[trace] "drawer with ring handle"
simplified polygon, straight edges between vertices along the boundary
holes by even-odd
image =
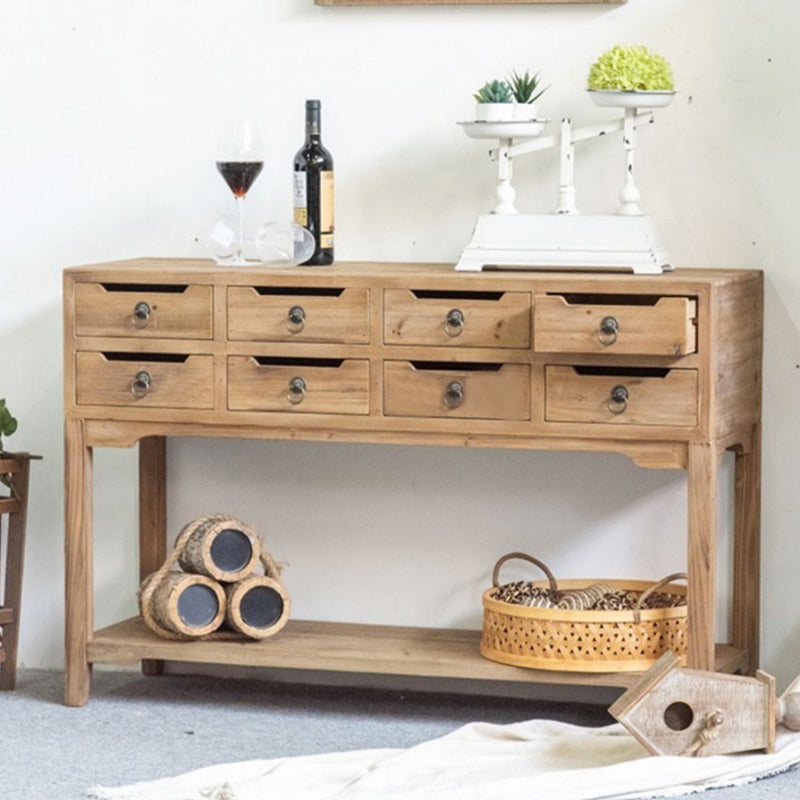
[[[432,417],[457,417],[496,420],[530,420],[530,366],[525,364],[443,363],[435,362],[385,361],[383,374],[384,396],[384,414],[388,416]]]
[[[76,402],[81,405],[150,407],[155,408],[209,409],[214,407],[213,388],[213,357],[209,355],[130,353],[79,351],[76,355]]]
[[[549,422],[572,422],[695,427],[698,422],[698,375],[696,370],[648,368],[547,366],[545,370],[545,419]]]
[[[664,356],[679,357],[697,352],[697,337],[696,330],[697,302],[695,298],[633,295],[542,294],[536,296],[534,303],[534,345],[537,352]]]
[[[228,339],[235,341],[254,341],[338,343],[364,344],[369,342],[369,293],[367,289],[354,288],[246,286],[228,287]]]
[[[212,339],[213,333],[212,287],[208,286],[167,284],[107,283],[76,283],[75,288],[75,315],[76,335],[81,336],[182,339]]]
[[[369,362],[365,359],[343,359],[230,356],[228,360],[228,406],[231,411],[254,411],[338,414],[369,414]]]
[[[497,292],[388,289],[384,291],[384,340],[386,344],[474,347],[528,348],[530,344],[530,294],[526,292]]]

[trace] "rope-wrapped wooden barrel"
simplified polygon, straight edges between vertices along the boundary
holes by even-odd
[[[179,563],[185,571],[204,575],[222,582],[235,582],[244,578],[250,574],[258,563],[261,555],[261,544],[258,536],[252,528],[236,518],[225,515],[211,515],[199,518],[190,523],[191,533],[184,529],[189,538],[183,547],[179,557]]]
[[[205,576],[180,572],[168,572],[165,576],[155,572],[145,580],[140,597],[140,610],[145,621],[149,627],[164,636],[162,628],[180,637],[192,638],[205,636],[219,628],[225,617],[226,599],[224,590],[219,583]],[[147,602],[141,602],[146,596]]]
[[[277,633],[286,625],[290,611],[290,599],[280,582],[268,576],[253,575],[243,580],[226,586],[226,611],[225,618],[228,626],[234,630],[251,638],[264,639]]]

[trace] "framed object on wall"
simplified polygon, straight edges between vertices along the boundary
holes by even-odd
[[[619,4],[627,2],[627,0],[314,0],[318,6],[377,6],[400,5],[507,5],[530,4]]]

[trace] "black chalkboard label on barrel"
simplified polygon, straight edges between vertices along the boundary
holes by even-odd
[[[246,624],[258,629],[266,629],[272,626],[281,618],[284,608],[283,598],[273,587],[257,585],[245,592],[240,601],[239,608],[242,619]]]
[[[250,563],[253,555],[253,549],[250,539],[243,531],[232,528],[227,528],[217,533],[210,546],[210,553],[213,563],[221,570],[228,572],[240,572]]]
[[[182,590],[177,601],[177,612],[184,624],[192,628],[204,628],[213,622],[219,613],[220,605],[217,595],[209,586],[202,584],[191,584]]]

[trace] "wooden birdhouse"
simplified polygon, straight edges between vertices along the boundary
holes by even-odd
[[[678,660],[674,653],[666,651],[652,667],[609,708],[609,712],[631,732],[654,755],[708,756],[756,750],[773,752],[778,705],[776,699],[775,678],[759,670],[754,678],[685,669],[678,666]]]

